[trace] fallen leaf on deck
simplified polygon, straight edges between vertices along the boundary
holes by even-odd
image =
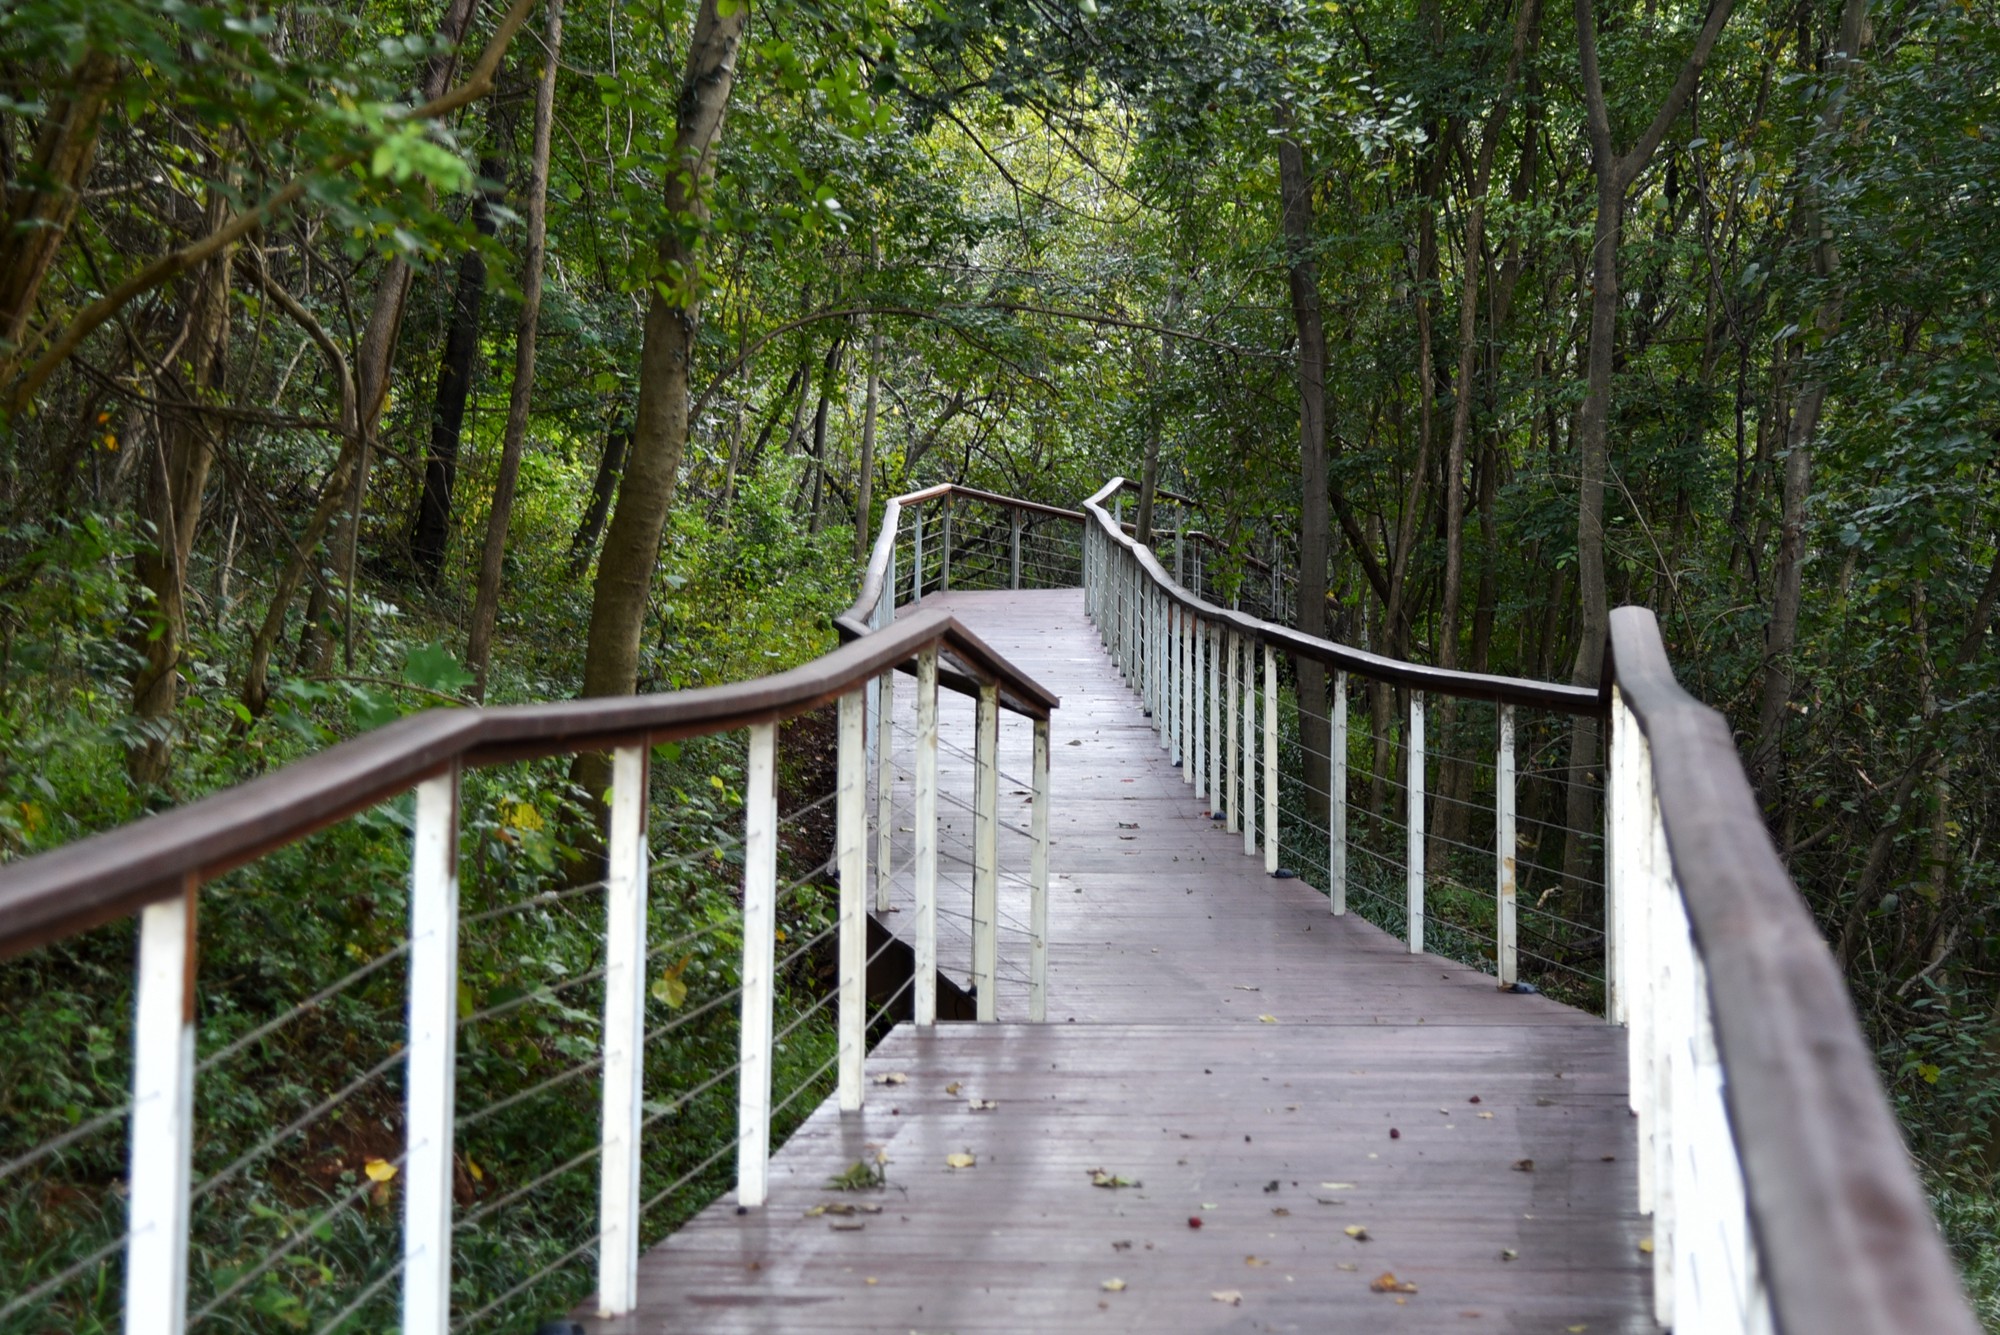
[[[1113,1249],[1117,1251],[1130,1251],[1132,1244],[1129,1240],[1121,1240],[1112,1242]]]
[[[1210,1292],[1212,1300],[1233,1306],[1241,1305],[1243,1296],[1241,1292],[1236,1290],[1219,1290]]]
[[[1070,746],[1079,747],[1083,744],[1080,740],[1072,740],[1066,744]]]
[[[1651,1255],[1654,1251],[1654,1243],[1652,1238],[1648,1237],[1641,1240],[1638,1244],[1638,1249],[1642,1254]]]
[[[996,1100],[974,1098],[969,1101],[969,1110],[976,1112],[994,1110],[998,1105]]]
[[[1365,1226],[1357,1225],[1350,1225],[1344,1229],[1345,1234],[1356,1241],[1366,1241],[1370,1240],[1369,1230]]]
[[[861,1231],[865,1229],[865,1222],[857,1220],[843,1220],[829,1220],[829,1229],[836,1231]]]
[[[1112,1189],[1141,1186],[1140,1182],[1118,1176],[1100,1168],[1089,1170],[1093,1186]]]
[[[906,1084],[908,1078],[905,1072],[889,1072],[875,1077],[874,1083],[886,1086],[896,1086]]]
[[[1515,1161],[1512,1165],[1512,1169],[1517,1172],[1532,1173],[1535,1167],[1534,1161],[1530,1158]]]
[[[1127,1285],[1122,1278],[1111,1278],[1102,1282],[1101,1287],[1104,1291],[1115,1292],[1122,1292]]]
[[[1240,990],[1248,992],[1260,992],[1262,988],[1258,987],[1245,985],[1235,985],[1235,990]]]
[[[1519,1258],[1517,1249],[1507,1248],[1500,1251],[1500,1259],[1504,1262],[1511,1262]]]
[[[1355,1184],[1347,1182],[1340,1182],[1326,1181],[1319,1184],[1320,1189],[1330,1191],[1351,1191],[1356,1189]]]
[[[1341,1262],[1337,1264],[1337,1269],[1346,1272],[1354,1272],[1358,1271],[1358,1264],[1353,1262]]]
[[[1246,1266],[1256,1268],[1269,1266],[1271,1262],[1253,1255],[1249,1255],[1244,1258]]]
[[[1392,1272],[1385,1271],[1369,1283],[1371,1291],[1381,1293],[1394,1293],[1413,1294],[1419,1291],[1415,1282],[1399,1280]]]
[[[1279,1022],[1274,1015],[1266,1014],[1260,1014],[1258,1017],[1259,1021],[1268,1024],[1275,1024]]]
[[[1290,1213],[1289,1209],[1282,1207],[1275,1207],[1272,1211],[1273,1215],[1279,1217],[1288,1217]]]
[[[969,1153],[960,1152],[948,1155],[946,1161],[948,1167],[954,1169],[964,1169],[973,1167],[976,1163],[976,1157]]]
[[[944,1092],[950,1095],[957,1095],[961,1089],[961,1082],[955,1081],[945,1087]]]
[[[1491,1112],[1481,1112],[1477,1114],[1479,1119],[1484,1120],[1493,1120],[1495,1114]]]

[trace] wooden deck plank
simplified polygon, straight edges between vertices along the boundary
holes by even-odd
[[[1297,880],[1270,879],[1193,797],[1102,652],[1075,592],[951,595],[945,601],[986,640],[1064,697],[1053,727],[1050,1024],[899,1026],[869,1057],[870,1077],[903,1072],[907,1084],[873,1085],[859,1115],[821,1106],[774,1159],[769,1205],[741,1216],[726,1196],[643,1258],[640,1312],[608,1322],[577,1314],[591,1332],[1342,1330],[1651,1332],[1649,1260],[1641,1254],[1622,1031],[1542,997],[1502,994],[1478,971],[1406,948]],[[964,910],[970,813],[944,802],[944,908]],[[829,1193],[825,1180],[878,1150],[889,1155],[887,1190]],[[946,971],[963,981],[969,945],[961,919],[944,916],[939,929]],[[1029,728],[1003,719],[1002,768],[1026,778]],[[881,1205],[850,1231],[806,1212],[827,1202]],[[947,743],[970,737],[970,703],[948,696],[940,710]],[[1026,1016],[1021,970],[1002,966],[1001,1018]],[[940,757],[943,782],[969,800],[970,766],[949,749]],[[1002,878],[1002,916],[1027,921],[1026,885]],[[1419,1286],[1401,1301],[1368,1287],[1385,1270]],[[1002,834],[1003,868],[1025,870],[1025,841]],[[1089,1184],[1094,1167],[1144,1184],[1114,1191]],[[1003,815],[1021,800],[1026,783],[1002,782]],[[946,1154],[974,1153],[976,1168],[949,1170]],[[906,825],[909,766],[896,756]],[[909,723],[913,693],[903,681],[897,704]],[[907,911],[885,921],[906,934]],[[1241,1306],[1210,1298],[1234,1289]]]

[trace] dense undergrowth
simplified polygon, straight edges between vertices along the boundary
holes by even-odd
[[[206,886],[200,898],[200,991],[190,1306],[205,1331],[375,1330],[394,1325],[401,1235],[402,1061],[410,797],[405,795]],[[454,1310],[473,1330],[522,1331],[580,1301],[593,1288],[604,909],[587,867],[590,817],[562,759],[468,771],[461,802],[462,914]],[[93,518],[38,534],[34,577],[16,584],[0,717],[0,839],[11,853],[32,852],[255,775],[328,743],[457,695],[466,677],[445,645],[455,608],[387,581],[377,584],[350,669],[286,682],[269,717],[248,722],[226,692],[227,660],[195,663],[190,679],[215,687],[186,701],[172,791],[135,793],[122,770],[132,726],[116,682],[128,665],[130,532]],[[118,1329],[135,929],[126,921],[0,965],[0,1012],[7,1016],[8,1079],[0,1083],[0,1165],[69,1132],[76,1141],[0,1179],[0,1262],[10,1299],[72,1268],[75,1276],[0,1326],[24,1333]],[[645,1240],[666,1234],[733,1181],[742,765],[741,736],[716,736],[654,749],[648,1030]],[[690,509],[678,516],[642,688],[669,689],[781,670],[831,647],[827,616],[852,593],[842,534],[819,541],[788,523],[781,500],[751,487],[723,524]],[[814,714],[781,732],[780,983],[774,1082],[782,1136],[830,1089],[832,1044],[826,941],[833,914],[825,795],[831,788],[830,722]],[[491,702],[570,695],[575,654],[565,629],[587,613],[585,585],[522,563]],[[218,605],[215,644],[223,643],[230,613]]]

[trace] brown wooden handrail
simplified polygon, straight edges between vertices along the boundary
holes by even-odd
[[[902,509],[943,497],[954,496],[1081,523],[1086,519],[1083,512],[1010,497],[946,482],[893,497],[887,502],[856,601],[835,619],[836,629],[846,638],[857,638],[871,633],[869,621],[882,597],[889,564],[899,530]]]
[[[1599,690],[1519,678],[1450,670],[1409,663],[1322,639],[1202,600],[1177,583],[1150,551],[1125,534],[1104,507],[1104,501],[1127,483],[1124,478],[1114,478],[1084,503],[1085,511],[1107,537],[1131,552],[1169,600],[1176,605],[1291,656],[1316,661],[1334,669],[1427,692],[1570,713],[1601,716],[1608,708]]]
[[[1759,1256],[1781,1329],[1789,1335],[1902,1331],[1938,1335],[1975,1335],[1979,1328],[1961,1297],[1956,1271],[1932,1221],[1840,971],[1769,837],[1726,718],[1688,694],[1676,681],[1652,611],[1624,606],[1612,611],[1605,674],[1648,738],[1655,789],[1674,874],[1706,975],[1715,1035],[1726,1075],[1724,1090]]]
[[[206,881],[408,789],[454,763],[480,765],[664,741],[788,718],[828,703],[935,644],[952,657],[962,678],[999,686],[1017,711],[1046,719],[1058,700],[947,612],[917,613],[789,671],[754,680],[669,693],[482,708],[434,709],[393,723],[196,802],[0,867],[0,960],[127,915],[183,892],[189,880]]]

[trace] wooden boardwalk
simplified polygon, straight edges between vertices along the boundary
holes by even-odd
[[[1351,915],[1332,918],[1324,897],[1297,880],[1272,880],[1191,794],[1083,617],[1080,591],[948,595],[943,601],[997,649],[1063,697],[1053,728],[1049,1024],[1027,1026],[1023,938],[1003,929],[999,1025],[898,1026],[869,1057],[869,1105],[857,1115],[822,1105],[774,1158],[769,1204],[741,1216],[726,1196],[641,1260],[641,1310],[618,1320],[578,1317],[590,1331],[1389,1331],[1652,1332],[1644,1223],[1635,1208],[1633,1127],[1625,1102],[1625,1032],[1539,996],[1499,994],[1485,974],[1420,954]],[[943,802],[940,967],[963,982],[969,950],[962,919],[970,811]],[[885,1152],[889,1187],[859,1194],[824,1190],[828,1177]],[[1003,717],[1001,767],[1026,776],[1028,727]],[[941,710],[947,742],[970,737],[970,704],[948,696]],[[1002,924],[1027,920],[1025,882],[1002,876]],[[951,791],[971,796],[967,759],[946,750],[940,770]],[[1002,819],[1025,826],[1025,783],[1002,781]],[[1026,841],[1002,832],[1002,868],[1025,870]],[[846,1216],[815,1212],[823,1204],[880,1211]],[[907,725],[913,693],[905,680],[896,703]],[[1385,1273],[1416,1291],[1377,1291]],[[1093,1186],[1097,1171],[1134,1185]]]

